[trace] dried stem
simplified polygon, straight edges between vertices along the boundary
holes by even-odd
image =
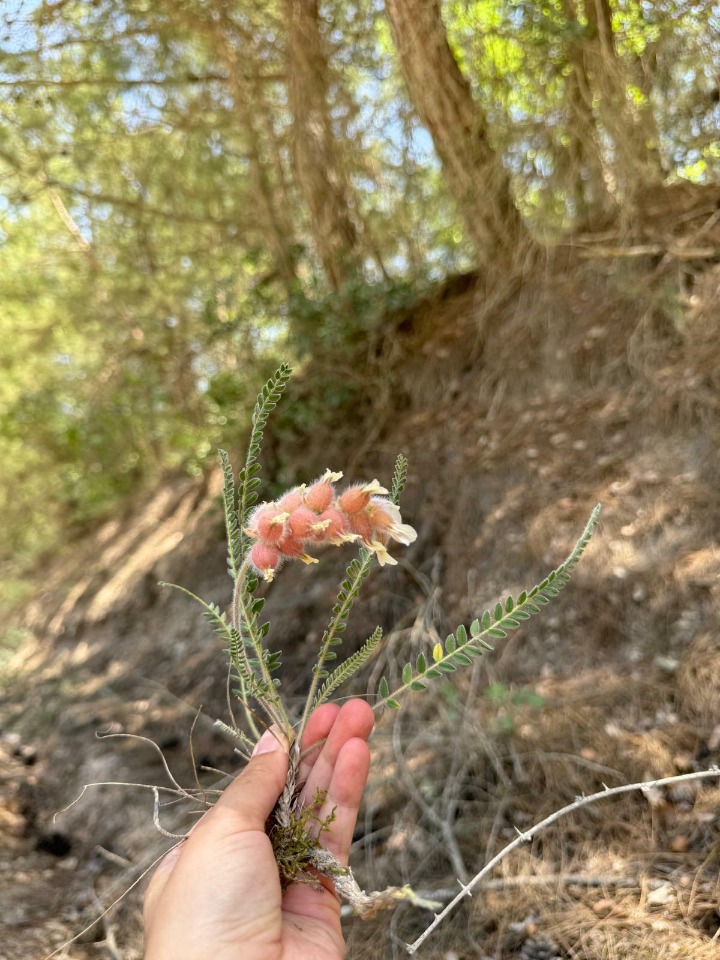
[[[720,777],[720,767],[714,766],[707,770],[649,781],[642,782],[605,789],[592,795],[579,797],[572,803],[555,812],[528,830],[522,832],[518,831],[518,837],[509,844],[487,863],[483,869],[467,884],[460,883],[461,890],[441,912],[435,915],[434,920],[414,942],[405,946],[409,954],[414,954],[432,932],[466,896],[471,896],[472,892],[491,871],[516,848],[532,839],[550,825],[567,814],[603,799],[638,790],[647,793],[653,789],[674,783],[712,777]]]

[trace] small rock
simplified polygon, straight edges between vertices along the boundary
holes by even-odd
[[[676,673],[680,662],[678,659],[672,657],[659,655],[655,657],[653,661],[656,666],[665,673],[671,675]]]
[[[646,901],[649,906],[665,906],[671,903],[675,900],[675,892],[673,886],[669,883],[664,883],[649,893]]]

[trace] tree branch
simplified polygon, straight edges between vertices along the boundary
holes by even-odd
[[[466,885],[460,882],[461,890],[441,912],[435,915],[434,920],[412,944],[406,944],[407,951],[411,955],[415,953],[430,934],[455,907],[467,896],[471,896],[474,888],[511,852],[522,844],[530,841],[545,828],[567,814],[603,799],[638,790],[646,794],[651,790],[668,784],[710,777],[720,777],[720,767],[714,766],[707,770],[649,781],[609,788],[588,796],[580,796],[572,803],[555,812],[525,832],[518,831],[518,837],[504,848]]]
[[[228,75],[223,73],[198,75],[190,74],[183,77],[136,78],[106,77],[81,77],[69,79],[24,79],[6,80],[0,81],[0,87],[55,87],[68,88],[85,85],[103,86],[123,88],[137,86],[159,86],[164,87],[213,82],[226,82],[230,79]],[[261,75],[246,75],[243,79],[264,82],[284,82],[286,78],[282,73]]]

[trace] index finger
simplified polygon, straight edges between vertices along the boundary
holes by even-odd
[[[327,703],[322,705],[314,710],[309,719],[301,742],[301,755],[305,754],[300,762],[297,780],[298,784],[303,784],[307,781],[308,777],[331,730],[340,711],[340,705]]]

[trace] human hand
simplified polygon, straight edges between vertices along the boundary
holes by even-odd
[[[294,883],[282,894],[278,870],[264,825],[285,785],[288,766],[287,746],[268,732],[260,739],[252,759],[212,808],[198,822],[187,839],[164,858],[152,878],[145,897],[146,960],[337,960],[345,955],[338,898],[329,889]],[[369,771],[369,749],[366,742],[373,728],[373,711],[363,700],[350,700],[341,707],[329,703],[318,708],[309,720],[302,743],[304,750],[325,738],[325,743],[301,761],[298,782],[303,782],[302,800],[309,803],[319,789],[327,794],[318,815],[323,820],[335,808],[335,818],[329,833],[322,832],[320,841],[342,863],[346,865],[359,805]]]

